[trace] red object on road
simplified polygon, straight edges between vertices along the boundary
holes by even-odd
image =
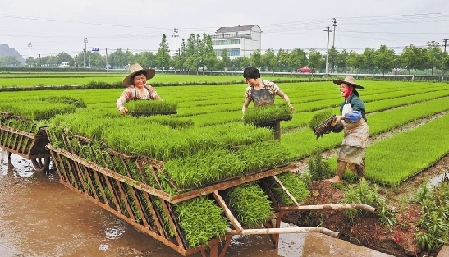
[[[307,73],[311,71],[311,69],[309,67],[305,66],[306,67],[299,68],[298,67],[297,72]]]

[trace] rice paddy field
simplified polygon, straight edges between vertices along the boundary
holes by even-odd
[[[176,197],[191,190],[200,190],[214,183],[252,174],[256,171],[261,171],[299,162],[315,154],[337,149],[342,141],[343,133],[331,133],[317,139],[310,126],[312,119],[320,112],[338,114],[342,99],[338,86],[329,81],[300,81],[296,78],[280,77],[262,77],[277,82],[283,92],[288,95],[295,109],[290,119],[281,122],[281,140],[273,140],[273,133],[270,129],[245,123],[241,111],[246,86],[240,76],[213,76],[159,75],[146,83],[157,85],[155,89],[165,102],[176,109],[175,114],[144,117],[122,116],[117,109],[116,101],[125,87],[116,89],[92,89],[9,91],[0,92],[1,98],[0,111],[6,111],[38,121],[39,125],[49,126],[51,144],[56,147],[67,147],[86,160],[99,162],[102,150],[99,142],[124,155],[148,157],[164,164],[163,170],[155,175],[156,180],[152,180],[135,173],[136,167],[119,160],[104,161],[103,166],[120,167],[129,171],[122,174],[154,187],[171,197]],[[425,170],[449,153],[449,135],[446,131],[449,123],[449,87],[448,83],[426,82],[402,82],[359,80],[365,89],[359,91],[361,99],[365,102],[370,135],[373,140],[366,151],[366,179],[372,183],[393,187],[398,186]],[[189,247],[205,245],[211,238],[224,235],[228,224],[221,211],[208,198],[198,197],[185,201],[180,201],[173,209],[179,220]],[[256,183],[247,183],[241,186],[227,189],[223,197],[243,226],[255,227],[274,214],[266,197]],[[88,74],[57,75],[1,74],[0,87],[23,87],[39,85],[78,85],[91,82],[118,83],[127,74]],[[279,177],[298,201],[303,200],[309,194],[301,180],[283,174]],[[109,190],[94,193],[101,179],[96,178],[81,187],[113,206]],[[132,208],[118,207],[122,213],[130,214],[135,221],[144,219],[132,203]],[[273,189],[279,192],[279,200],[286,205],[293,204],[288,197],[282,196],[282,189]],[[167,235],[174,236],[174,232],[168,222],[162,225]],[[208,218],[207,223],[215,226],[204,226],[203,219],[192,227],[202,213]],[[336,157],[331,155],[326,161],[335,171]],[[32,132],[35,128],[13,123],[9,124]],[[86,138],[93,142],[88,150],[80,141]],[[68,134],[77,136],[70,143],[64,138]],[[284,101],[277,96],[274,103],[280,107]],[[160,202],[155,201],[155,208],[164,209]],[[67,176],[67,180],[74,186],[78,183]],[[199,226],[203,229],[200,235],[194,232]],[[345,177],[355,176],[346,172]],[[98,151],[98,156],[90,151]]]
[[[439,113],[444,115],[424,125],[375,143],[367,149],[367,178],[375,182],[396,185],[424,169],[449,152],[448,136],[444,132],[449,106],[449,86],[445,83],[418,82],[356,81],[365,86],[365,90],[360,90],[360,95],[366,106],[370,135],[375,136],[395,129],[417,120],[431,117]],[[177,104],[177,113],[168,117],[158,117],[146,118],[150,122],[157,119],[167,122],[182,122],[189,125],[189,131],[204,130],[216,131],[224,127],[239,128],[243,126],[241,109],[243,102],[243,94],[247,84],[185,86],[166,86],[156,87],[157,92],[165,101]],[[290,98],[295,110],[290,121],[281,122],[281,146],[287,148],[289,160],[294,161],[308,156],[318,149],[326,150],[338,147],[342,138],[342,134],[329,134],[317,140],[308,125],[313,116],[318,112],[330,110],[336,114],[342,101],[338,86],[330,82],[314,82],[280,83],[280,87]],[[91,89],[89,90],[64,90],[1,92],[2,98],[17,102],[28,97],[51,96],[64,96],[84,99],[87,108],[78,110],[80,118],[88,114],[85,122],[94,124],[98,119],[87,119],[105,113],[121,122],[126,121],[131,128],[134,119],[120,116],[115,105],[116,100],[123,90],[119,89]],[[120,81],[124,76],[120,74],[108,75],[92,75],[76,77],[54,74],[49,77],[29,79],[27,73],[14,76],[4,75],[0,76],[0,86],[16,85],[27,86],[38,84],[53,85],[82,83],[86,81],[99,81],[103,82]],[[178,81],[235,81],[240,77],[219,76],[215,77],[177,75],[159,75],[149,82],[167,83]],[[255,129],[251,126],[245,126],[244,130],[251,134]],[[275,102],[280,104],[283,100],[277,97]],[[276,81],[275,77],[262,78]],[[179,140],[172,136],[172,140]],[[168,145],[172,142],[164,141]]]

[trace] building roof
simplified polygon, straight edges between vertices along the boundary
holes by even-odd
[[[252,29],[252,28],[257,25],[242,25],[244,26],[239,25],[238,26],[230,27],[221,27],[215,32],[218,33],[236,32],[239,31],[246,31]]]

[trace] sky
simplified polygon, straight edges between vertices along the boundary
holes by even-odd
[[[361,53],[366,47],[377,49],[383,44],[399,53],[404,47],[412,44],[419,47],[424,47],[432,40],[444,46],[444,39],[449,39],[449,0],[443,0],[306,0],[258,0],[157,0],[33,0],[0,0],[0,44],[6,44],[15,49],[25,58],[54,55],[63,52],[74,56],[86,49],[99,48],[102,55],[113,52],[120,48],[135,53],[147,51],[157,51],[164,33],[167,37],[169,46],[172,51],[179,47],[182,39],[187,39],[190,34],[214,34],[221,27],[229,27],[241,25],[258,25],[262,31],[262,52],[269,48],[291,50],[299,47],[307,52],[312,48],[325,53],[328,46],[334,45],[338,51],[346,50]],[[332,26],[334,17],[336,21],[336,27]],[[332,32],[326,32],[327,26]],[[179,33],[174,33],[175,27]]]

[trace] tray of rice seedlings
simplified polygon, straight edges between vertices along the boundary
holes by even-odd
[[[277,121],[288,121],[292,119],[292,112],[290,108],[286,102],[282,102],[282,103],[270,105],[267,105],[255,108],[248,108],[245,112],[243,119],[244,124],[252,124],[258,126],[269,125]]]
[[[85,108],[86,106],[83,100],[64,96],[54,96],[50,97],[37,97],[21,99],[21,102],[14,99],[9,100],[5,99],[0,105],[0,112],[7,112],[11,113],[15,116],[20,116],[27,119],[35,121],[38,120],[46,120],[59,114],[73,113],[78,108]]]
[[[299,175],[291,172],[288,172],[277,175],[276,177],[269,177],[263,180],[262,183],[271,196],[276,200],[277,205],[286,206],[296,204],[300,204],[310,193],[305,184],[301,179]]]
[[[143,116],[166,115],[175,114],[177,113],[176,109],[178,104],[172,102],[152,100],[136,100],[128,102],[124,105],[128,110],[130,115],[137,117]]]
[[[260,142],[249,145],[242,146],[235,150],[224,149],[208,150],[204,150],[190,156],[168,160],[164,165],[164,171],[158,174],[162,180],[168,180],[168,184],[179,193],[190,190],[197,189],[239,177],[242,177],[262,172],[271,169],[286,166],[288,162],[295,158],[289,153],[287,148],[283,146],[277,141],[270,141],[266,142]]]
[[[224,215],[223,209],[215,203],[215,201],[209,199],[205,196],[201,196],[173,205],[174,213],[175,223],[178,224],[185,240],[186,247],[191,247],[207,245],[210,240],[214,238],[219,238],[225,235],[225,234],[230,223]]]
[[[224,198],[228,206],[242,226],[249,228],[255,228],[267,223],[267,221],[275,214],[271,205],[272,203],[257,182],[249,182],[226,190]]]

